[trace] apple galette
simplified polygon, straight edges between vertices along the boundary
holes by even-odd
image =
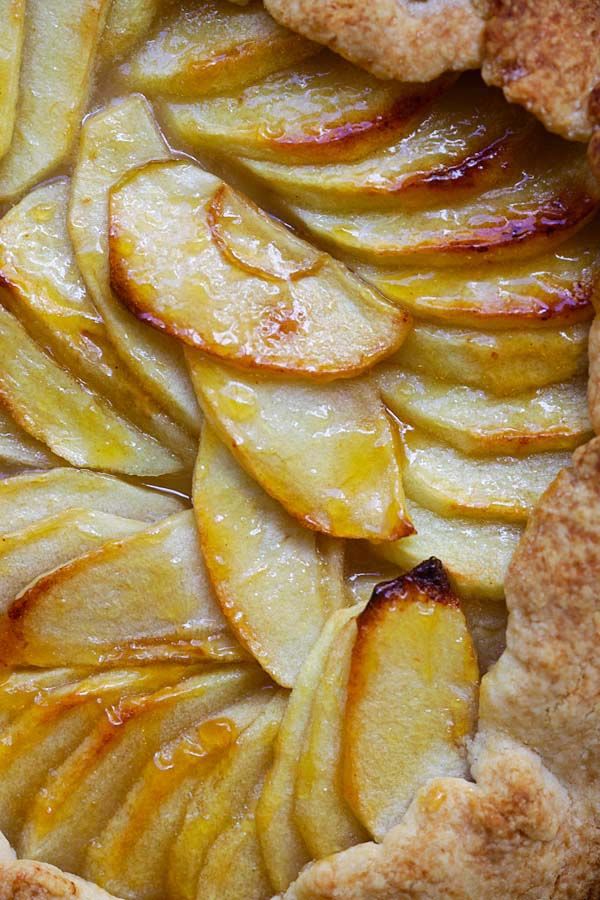
[[[592,324],[600,274],[600,186],[588,164],[598,153],[594,86],[600,79],[600,11],[592,0],[544,3],[545,23],[529,2],[379,0],[373,4],[216,0],[0,0],[0,900],[267,900],[277,894],[292,900],[592,900],[600,889],[600,667],[597,661],[600,586],[600,399],[600,323]],[[573,6],[567,38],[556,54],[555,91],[539,91],[553,41]],[[579,45],[576,71],[564,81],[566,49]],[[540,113],[552,133],[513,99]]]

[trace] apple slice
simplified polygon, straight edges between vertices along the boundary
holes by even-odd
[[[0,204],[10,202],[35,183],[41,181],[67,160],[78,131],[91,88],[96,49],[110,4],[110,0],[28,0],[18,97],[17,114],[11,147],[0,162]]]
[[[109,710],[125,696],[141,693],[145,690],[157,690],[182,675],[181,667],[163,666],[149,668],[101,673],[45,691],[5,728],[0,745],[0,826],[13,843],[17,843],[23,822],[35,796],[47,777],[49,770],[58,765],[71,753]]]
[[[295,790],[294,817],[311,856],[317,860],[369,839],[368,835],[350,809],[343,794],[342,771],[342,735],[351,656],[357,633],[356,617],[365,604],[355,607],[354,616],[345,621],[331,646],[322,672],[318,690],[314,695],[309,723],[305,734],[304,745],[298,763]]]
[[[344,266],[302,241],[216,177],[187,162],[152,163],[136,171],[110,192],[110,267],[113,288],[136,316],[187,344],[244,367],[329,378],[359,374],[398,348],[410,329],[407,316],[351,274]]]
[[[150,38],[121,68],[122,78],[129,89],[140,90],[151,96],[167,94],[180,98],[196,98],[207,94],[237,91],[249,82],[254,82],[274,71],[285,68],[313,54],[319,49],[317,45],[280,26],[264,10],[261,3],[255,1],[239,9],[222,0],[205,0],[200,4],[191,0],[182,3],[167,5],[165,12],[158,21]]]
[[[44,519],[22,530],[3,535],[0,541],[0,616],[5,614],[14,598],[37,578],[89,551],[94,550],[108,541],[131,535],[147,527],[145,523],[100,512],[72,509]]]
[[[136,47],[149,30],[159,8],[160,0],[112,0],[111,7],[98,49],[99,58],[101,63],[108,64],[122,58]]]
[[[168,103],[163,106],[165,124],[176,137],[199,153],[236,154],[251,158],[273,160],[290,165],[314,162],[318,164],[361,158],[374,149],[392,144],[405,135],[418,119],[423,117],[430,103],[442,89],[444,82],[440,81],[427,85],[381,80],[326,51],[303,63],[277,72],[260,81],[256,78],[243,90],[186,103]]]
[[[273,758],[273,743],[277,735],[287,704],[287,694],[280,691],[261,715],[247,728],[243,731],[205,782],[200,782],[189,803],[185,820],[173,848],[169,878],[170,895],[178,900],[193,900],[202,895],[201,871],[210,847],[224,829],[230,827],[237,818],[244,814],[256,783],[263,777]]]
[[[4,156],[11,144],[16,116],[19,87],[19,79],[24,38],[25,10],[25,0],[0,0],[0,20],[3,24],[2,34],[0,38],[0,83],[2,87],[0,91],[0,158]]]
[[[469,631],[476,649],[481,675],[485,674],[500,657],[506,646],[506,634],[508,614],[506,603],[501,601],[491,603],[485,598],[472,597],[461,600],[461,606],[463,610]]]
[[[586,322],[561,329],[525,329],[502,331],[474,331],[470,329],[442,327],[424,322],[418,322],[394,358],[398,365],[423,375],[484,390],[497,396],[505,396],[517,394],[553,383],[567,381],[586,374],[589,327]]]
[[[210,717],[181,734],[170,743],[163,746],[146,765],[136,783],[129,792],[125,801],[104,830],[90,845],[83,871],[85,876],[112,893],[123,897],[134,896],[140,900],[160,900],[169,894],[167,887],[171,850],[185,820],[191,797],[214,788],[214,768],[222,769],[222,759],[229,756],[236,744],[248,747],[247,733],[261,716],[272,695],[272,691],[263,690],[220,711],[216,717]],[[207,826],[219,826],[225,810],[211,808],[207,813]]]
[[[373,549],[376,555],[396,565],[403,571],[410,569],[429,556],[434,555],[442,560],[454,590],[462,597],[496,600],[502,600],[504,596],[504,579],[508,565],[521,536],[523,528],[516,524],[480,520],[469,518],[444,518],[408,499],[407,506],[417,531],[416,535],[395,542],[374,544]]]
[[[127,482],[116,477],[79,469],[55,468],[49,471],[21,475],[0,481],[0,535],[25,528],[44,518],[57,515],[70,509],[92,510],[115,516],[151,523],[182,510],[188,505],[178,496]]]
[[[236,636],[277,683],[287,687],[292,686],[311,648],[321,632],[328,610],[328,597],[322,596],[321,563],[317,549],[317,536],[297,523],[242,470],[209,427],[204,427],[194,482],[194,506],[205,562],[223,612]]]
[[[378,841],[398,823],[419,788],[434,777],[467,775],[466,744],[476,725],[479,674],[472,641],[462,612],[438,560],[431,558],[403,577],[379,586],[358,621],[358,635],[352,654],[343,737],[345,794],[358,818]]]
[[[108,190],[128,171],[153,159],[168,159],[170,155],[146,101],[139,94],[114,103],[85,119],[72,181],[69,214],[69,230],[78,264],[94,304],[99,311],[116,350],[145,391],[177,422],[191,434],[197,436],[199,429],[200,415],[180,348],[177,344],[140,322],[129,313],[111,292],[109,280],[108,255]]]
[[[46,469],[61,464],[61,460],[53,454],[42,444],[25,432],[10,415],[7,411],[0,406],[0,462],[3,466],[12,467],[29,467],[37,469]]]
[[[0,397],[18,423],[33,436],[47,444],[51,450],[72,464],[136,475],[158,475],[178,471],[182,468],[182,462],[156,440],[116,413],[102,397],[91,392],[39,348],[16,319],[0,306]]]
[[[0,221],[0,282],[7,288],[3,293],[3,303],[23,325],[40,346],[49,348],[58,363],[72,370],[74,374],[112,403],[115,409],[162,442],[190,464],[195,454],[195,441],[147,396],[116,354],[108,333],[81,280],[68,235],[66,218],[69,183],[65,178],[34,189]]]
[[[30,586],[10,607],[0,657],[13,662],[43,666],[103,664],[120,661],[171,659],[189,660],[207,658],[239,659],[241,651],[228,628],[215,599],[201,555],[192,510],[169,517],[141,532],[110,543],[49,573]]]
[[[466,456],[449,445],[432,440],[427,434],[408,429],[403,436],[406,462],[402,472],[406,496],[442,516],[463,516],[525,523],[535,504],[560,470],[571,463],[571,454],[566,452],[533,454],[524,457],[504,456],[493,458]]]
[[[520,454],[546,451],[573,450],[587,439],[591,433],[586,394],[586,383],[580,379],[565,383],[545,386],[529,392],[503,399],[462,385],[453,385],[390,366],[380,370],[378,378],[384,402],[401,420],[446,441],[457,449],[467,453],[492,454]]]
[[[319,686],[330,649],[334,644],[346,622],[356,614],[355,610],[348,608],[337,611],[329,618],[299,674],[288,704],[276,742],[274,764],[266,779],[256,812],[257,829],[266,867],[274,890],[283,892],[297,876],[300,870],[310,859],[310,855],[296,823],[294,812],[294,795],[298,763],[306,740],[313,701]]]
[[[180,733],[191,728],[264,684],[264,676],[257,666],[223,668],[197,675],[192,668],[190,676],[170,687],[166,687],[151,694],[124,700],[99,719],[96,726],[64,763],[50,772],[44,785],[29,808],[18,850],[20,856],[47,861],[69,871],[82,871],[91,840],[101,833],[120,806],[150,760]]]
[[[64,686],[85,678],[91,671],[87,669],[57,668],[52,670],[29,669],[5,670],[0,677],[0,729],[5,729],[14,718],[36,703],[42,703],[46,694],[55,688]]]
[[[309,527],[339,537],[366,538],[388,540],[413,532],[405,510],[394,428],[382,405],[372,381],[359,379],[317,385],[238,372],[197,352],[187,351],[190,370],[204,412],[220,437],[246,471],[293,516]]]

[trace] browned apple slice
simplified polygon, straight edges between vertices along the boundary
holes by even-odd
[[[306,739],[313,701],[319,685],[329,652],[345,623],[357,613],[354,609],[347,608],[338,611],[330,617],[306,661],[298,677],[287,707],[276,742],[274,764],[266,779],[256,812],[257,829],[266,867],[274,890],[283,892],[297,876],[300,870],[311,858],[295,820],[294,811],[294,794],[298,764]]]
[[[126,660],[226,658],[239,658],[240,652],[214,597],[199,549],[199,542],[192,511],[187,511],[169,517],[139,533],[105,545],[40,578],[11,605],[0,652],[0,659],[41,666],[99,664]]]
[[[50,450],[22,429],[6,410],[0,406],[0,461],[3,467],[29,467],[37,469],[46,469],[61,464],[61,460],[49,451]]]
[[[273,759],[273,746],[288,702],[286,693],[280,692],[252,724],[242,732],[204,784],[200,784],[190,800],[184,822],[173,848],[169,878],[170,894],[178,900],[192,900],[203,895],[201,873],[209,849],[222,830],[231,826],[246,810],[256,784],[263,778]]]
[[[192,435],[199,434],[200,415],[179,344],[137,320],[112,293],[109,281],[108,248],[108,209],[109,189],[129,170],[155,159],[168,159],[170,154],[146,101],[139,94],[122,99],[85,118],[72,180],[69,213],[69,230],[78,265],[95,306],[99,311],[116,350],[128,369],[136,376],[141,386],[169,415]]]
[[[365,604],[355,606],[355,613],[339,630],[330,648],[321,676],[319,688],[314,695],[309,723],[305,734],[304,745],[298,763],[295,787],[294,817],[311,856],[319,859],[367,840],[368,836],[348,806],[343,793],[342,764],[342,738],[351,656],[357,633],[356,617]]]
[[[0,37],[0,83],[2,87],[0,91],[0,159],[8,150],[12,140],[17,108],[20,69],[24,35],[25,7],[25,0],[0,0],[0,20],[3,24],[2,33]]]
[[[188,351],[188,358],[194,383],[205,414],[223,441],[247,472],[292,515],[310,528],[337,536],[388,540],[413,532],[405,511],[394,427],[387,416],[371,381],[359,379],[314,385],[306,381],[293,381],[238,372],[197,352]]]
[[[589,326],[583,323],[563,328],[527,329],[500,331],[475,331],[465,328],[442,327],[438,325],[418,321],[394,359],[400,366],[423,375],[484,390],[498,396],[514,395],[549,384],[566,381],[586,375]]]
[[[86,387],[39,348],[16,319],[0,306],[0,398],[17,422],[34,437],[42,441],[55,453],[72,464],[135,475],[158,475],[178,471],[184,466],[181,460],[155,439],[115,412],[109,403]]]
[[[380,840],[400,820],[418,789],[435,776],[463,776],[467,773],[466,744],[475,726],[479,677],[474,648],[461,610],[438,560],[430,559],[402,578],[380,585],[358,620],[358,636],[352,654],[344,730],[344,776],[346,797],[360,820],[374,837]]]
[[[404,421],[448,442],[457,449],[467,453],[484,454],[518,454],[547,451],[572,450],[585,441],[591,432],[587,403],[585,382],[579,379],[570,382],[546,386],[514,396],[501,398],[461,385],[454,385],[389,366],[380,371],[378,378],[384,400],[391,410]]]
[[[226,146],[227,152],[258,159],[269,159],[289,164],[313,162],[318,164],[364,157],[368,152],[393,143],[404,135],[426,112],[430,103],[443,89],[445,81],[425,85],[380,80],[325,50],[315,58],[259,81],[255,78],[243,91],[187,103],[168,103],[163,106],[165,122],[174,135],[197,151],[222,154]]]
[[[105,28],[99,45],[98,52],[100,61],[105,64],[121,58],[134,49],[148,31],[159,8],[160,0],[112,0]]]
[[[5,670],[0,678],[0,728],[4,729],[19,715],[27,710],[35,703],[41,704],[48,693],[57,688],[72,684],[86,678],[92,671],[86,668],[56,668],[51,670],[37,669],[27,669]]]
[[[12,143],[9,150],[0,162],[0,203],[12,201],[33,184],[42,180],[67,158],[77,134],[91,88],[96,49],[110,4],[110,0],[28,0],[24,42],[20,75],[18,108]]]
[[[238,90],[249,82],[253,82],[276,70],[286,68],[316,52],[318,46],[277,24],[265,11],[261,3],[254,2],[238,7],[222,0],[207,0],[199,4],[193,0],[166,5],[164,13],[157,22],[149,39],[122,67],[121,76],[127,86],[151,95],[165,94],[177,97],[200,97],[207,94]]]
[[[115,895],[136,897],[140,900],[157,900],[176,895],[167,888],[169,872],[173,870],[171,862],[173,844],[179,839],[194,803],[203,806],[205,829],[219,831],[227,817],[227,803],[243,806],[245,782],[252,777],[253,767],[260,764],[260,749],[267,755],[285,703],[283,696],[274,699],[272,690],[262,690],[230,706],[189,729],[161,748],[152,760],[147,763],[123,804],[100,835],[91,843],[82,874]],[[231,765],[235,755],[238,771]],[[256,744],[262,740],[265,745],[261,748]],[[239,760],[241,751],[247,756]],[[194,858],[187,865],[197,864]],[[279,706],[279,719],[275,714]]]
[[[409,318],[326,254],[320,253],[211,174],[187,162],[152,163],[136,171],[112,190],[110,205],[110,263],[113,288],[138,318],[194,347],[244,367],[330,378],[359,374],[399,347],[409,330]]]
[[[87,293],[78,271],[67,229],[68,180],[60,179],[35,189],[9,211],[0,222],[0,282],[6,289],[2,295],[3,303],[24,325],[30,335],[43,347],[50,348],[55,359],[111,402],[115,409],[168,446],[177,455],[191,465],[197,446],[185,430],[175,423],[167,410],[156,405],[116,353],[105,325]]]
[[[236,636],[276,681],[286,687],[291,687],[311,648],[321,632],[328,610],[328,597],[323,595],[321,576],[322,565],[317,548],[317,536],[297,523],[242,470],[210,428],[204,427],[194,482],[194,506],[205,561],[222,610]]]
[[[23,529],[48,516],[54,516],[70,509],[92,510],[112,515],[150,523],[180,511],[187,505],[180,497],[128,482],[115,477],[80,469],[54,468],[49,471],[21,475],[0,481],[0,535]]]
[[[43,859],[70,871],[82,871],[91,840],[101,832],[124,801],[146,765],[180,733],[202,723],[209,716],[215,718],[218,712],[264,684],[264,676],[257,666],[223,667],[199,674],[192,668],[190,674],[173,685],[139,697],[127,698],[113,706],[63,764],[48,773],[45,783],[29,808],[18,849],[24,858]]]

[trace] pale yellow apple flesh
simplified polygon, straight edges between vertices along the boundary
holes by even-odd
[[[5,155],[11,144],[17,109],[20,70],[24,36],[25,12],[25,0],[0,0],[0,20],[3,26],[0,38],[0,159]]]
[[[106,24],[99,44],[98,53],[100,62],[106,65],[120,59],[135,48],[148,31],[160,6],[160,0],[112,0]]]
[[[57,457],[43,444],[27,433],[14,419],[7,410],[0,406],[0,461],[4,467],[29,467],[37,469],[46,469],[61,464],[61,460]]]

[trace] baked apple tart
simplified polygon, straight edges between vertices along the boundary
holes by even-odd
[[[377,0],[370,20],[356,2],[198,0],[0,0],[0,858],[0,899],[118,897],[124,900],[433,900],[592,899],[600,888],[600,668],[597,664],[600,536],[600,335],[592,321],[600,277],[600,191],[585,144],[594,126],[592,88],[600,79],[600,11],[592,0],[512,4],[505,0]],[[567,72],[563,47],[554,63],[567,82],[551,103],[534,91],[569,6],[568,44],[579,43],[578,69]]]

